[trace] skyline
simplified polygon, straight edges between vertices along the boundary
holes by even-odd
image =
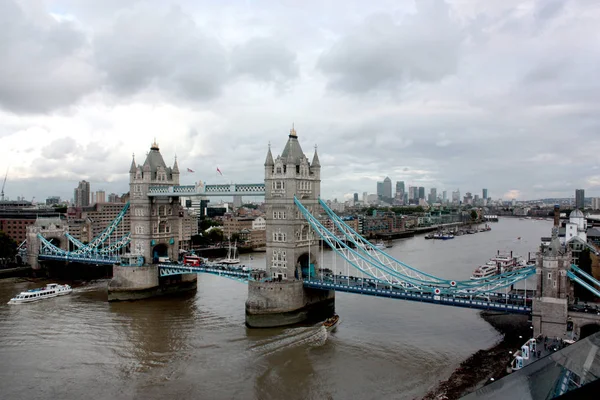
[[[132,152],[140,164],[155,137],[169,166],[177,154],[182,183],[262,182],[268,142],[272,144],[274,157],[282,150],[293,122],[306,155],[317,143],[322,165],[323,198],[347,199],[355,193],[371,192],[386,176],[413,186],[477,193],[487,187],[493,199],[572,198],[579,187],[590,197],[600,197],[599,83],[593,78],[600,61],[594,38],[600,7],[591,1],[492,1],[479,4],[458,0],[446,3],[440,0],[388,2],[304,2],[302,7],[270,2],[246,4],[180,1],[168,6],[159,1],[86,3],[69,0],[7,1],[0,3],[5,28],[0,34],[0,55],[4,61],[0,68],[0,177],[9,169],[5,196],[41,200],[54,195],[70,199],[79,180],[89,180],[93,191],[127,192]]]

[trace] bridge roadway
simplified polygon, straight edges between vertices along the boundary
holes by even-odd
[[[90,254],[87,255],[83,254],[79,255],[67,254],[62,255],[58,254],[44,254],[40,253],[38,256],[38,260],[54,260],[68,262],[76,262],[88,264],[93,264],[112,265],[118,262],[120,259],[119,257],[104,255],[96,254],[98,255]]]
[[[459,294],[454,295],[444,294],[436,295],[432,293],[422,292],[394,287],[372,279],[341,275],[336,276],[329,274],[317,278],[309,277],[303,280],[305,287],[389,298],[422,302],[443,305],[484,310],[497,311],[519,314],[531,314],[531,299],[518,294],[492,293],[487,294],[485,299]],[[206,273],[235,279],[244,282],[252,280],[265,280],[261,270],[241,271],[239,267],[215,264],[195,267],[181,264],[159,264],[159,276],[167,276],[188,273]]]

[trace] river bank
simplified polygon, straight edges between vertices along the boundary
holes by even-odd
[[[503,340],[487,350],[480,350],[461,363],[448,379],[439,383],[436,387],[428,392],[422,399],[426,400],[457,399],[492,382],[491,378],[498,380],[507,374],[506,368],[513,356],[508,352],[517,350],[531,334],[530,325],[527,316],[482,312],[480,316],[503,335]]]

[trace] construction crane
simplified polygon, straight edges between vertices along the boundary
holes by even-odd
[[[5,199],[4,190],[7,178],[9,168],[7,168],[7,169],[4,180],[2,186],[2,188],[0,194],[0,201],[4,201]]]

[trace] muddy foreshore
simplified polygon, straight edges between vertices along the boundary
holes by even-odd
[[[464,361],[460,365],[447,380],[441,382],[422,398],[428,400],[457,399],[491,382],[491,378],[499,379],[507,374],[506,369],[512,357],[509,351],[514,351],[519,348],[532,333],[527,316],[496,313],[490,312],[482,312],[481,317],[489,323],[504,336],[499,343],[487,350],[480,350]]]

